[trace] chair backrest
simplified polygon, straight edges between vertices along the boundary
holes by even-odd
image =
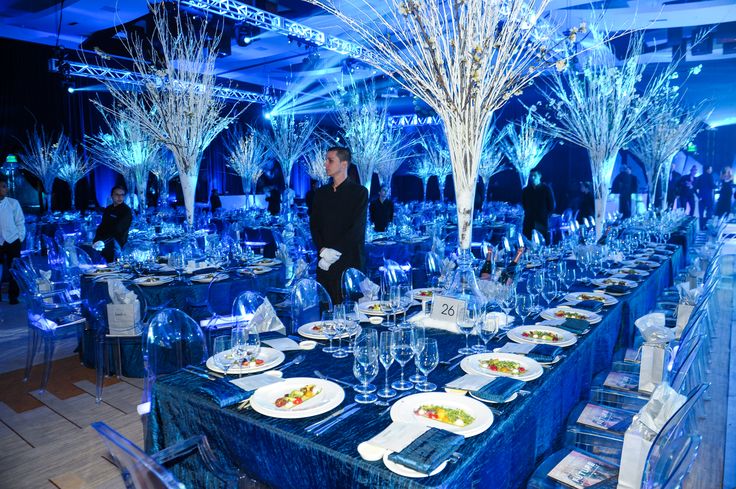
[[[690,392],[686,401],[670,419],[665,424],[655,438],[647,458],[642,479],[642,487],[648,488],[661,487],[677,487],[672,484],[674,476],[684,477],[697,451],[690,450],[690,442],[683,440],[691,437],[692,419],[694,408],[699,402],[710,385],[702,384]],[[685,457],[688,453],[691,458],[690,462],[685,464]]]
[[[679,392],[688,387],[687,379],[691,376],[693,367],[701,351],[702,343],[702,336],[698,336],[692,343],[683,346],[682,350],[679,351],[673,363],[672,378],[671,384],[673,389]],[[703,379],[697,379],[698,381]]]
[[[311,279],[301,279],[293,288],[291,292],[291,306],[292,332],[296,333],[298,327],[309,322],[320,320],[322,312],[332,310],[332,302],[330,297],[324,287],[315,280]]]
[[[353,268],[348,268],[342,273],[341,285],[343,301],[357,303],[360,298],[364,295],[361,289],[361,283],[367,279],[366,275],[360,270]]]
[[[91,426],[97,431],[121,472],[124,481],[127,488],[146,489],[185,489],[185,485],[176,480],[173,474],[150,457],[132,442],[102,422],[94,422]]]
[[[147,381],[152,382],[158,374],[170,373],[189,365],[198,365],[203,363],[209,358],[203,333],[199,325],[190,317],[179,309],[168,308],[160,311],[150,320],[143,345],[144,364]]]
[[[232,304],[231,311],[232,316],[236,319],[238,326],[240,326],[250,321],[258,308],[264,302],[264,297],[260,293],[252,291],[244,291],[235,298]]]
[[[391,286],[409,283],[406,274],[400,265],[396,261],[384,258],[384,263],[383,276],[387,284]]]
[[[425,272],[427,277],[428,283],[430,278],[438,277],[441,273],[441,260],[438,254],[434,252],[430,251],[426,253],[425,260]]]

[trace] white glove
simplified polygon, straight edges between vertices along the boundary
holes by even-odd
[[[320,254],[320,257],[328,262],[330,265],[336,262],[341,256],[341,252],[330,248],[324,248]]]
[[[105,244],[104,241],[100,241],[102,240],[95,242],[92,247],[93,247],[94,250],[98,251],[98,252],[103,250],[105,248]]]
[[[328,271],[332,263],[323,258],[321,258],[318,263],[318,267],[324,271]]]

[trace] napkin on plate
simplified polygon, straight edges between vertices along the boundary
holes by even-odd
[[[421,435],[405,448],[399,452],[392,453],[388,457],[391,461],[407,467],[421,473],[429,474],[451,457],[464,440],[463,436],[439,429],[431,428]]]
[[[613,285],[609,285],[603,290],[607,293],[620,294],[627,294],[629,291],[629,287],[624,286],[615,284],[611,284]]]
[[[248,399],[258,388],[277,382],[281,382],[284,379],[268,374],[258,374],[229,381],[225,379],[208,380],[197,389],[206,394],[216,403],[221,407],[228,407]]]
[[[480,389],[473,392],[473,395],[478,398],[487,401],[497,403],[503,403],[524,386],[525,382],[519,380],[506,377],[498,377],[493,380]]]
[[[549,345],[537,344],[532,350],[527,353],[527,357],[540,362],[549,363],[554,361],[562,352],[561,348],[553,345]]]
[[[587,321],[579,319],[571,318],[567,318],[564,322],[557,327],[559,327],[575,334],[579,335],[583,334],[589,330],[590,325]]]
[[[599,301],[595,300],[584,300],[575,304],[575,308],[582,309],[587,311],[596,312],[596,313],[601,311],[603,307],[603,303]]]

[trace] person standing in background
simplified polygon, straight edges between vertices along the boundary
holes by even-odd
[[[7,179],[4,175],[0,175],[0,265],[2,265],[2,274],[8,277],[9,286],[7,291],[10,305],[18,304],[19,289],[18,285],[13,277],[9,272],[14,260],[21,257],[22,242],[25,238],[25,221],[21,206],[17,200],[6,196],[8,195]],[[0,283],[2,283],[2,277],[0,277]]]
[[[683,209],[688,207],[687,211],[688,215],[693,216],[694,214],[695,200],[695,176],[697,169],[695,165],[693,165],[688,174],[681,178],[679,186],[679,200],[678,205]]]
[[[631,197],[632,193],[636,193],[638,189],[638,183],[637,178],[633,175],[629,166],[624,164],[621,168],[620,172],[613,181],[612,186],[612,193],[619,195],[619,211],[624,219],[632,216]]]
[[[523,233],[530,240],[534,228],[541,233],[545,240],[549,240],[548,229],[548,223],[549,217],[555,209],[555,200],[553,192],[550,186],[541,182],[541,173],[535,170],[530,173],[530,183],[522,190],[522,206],[524,210]]]
[[[221,200],[217,189],[213,188],[210,195],[210,212],[214,214],[217,210],[221,208],[222,206]]]
[[[112,204],[106,207],[103,212],[102,219],[95,233],[93,248],[100,253],[105,260],[109,263],[113,262],[115,258],[115,243],[117,243],[121,249],[127,242],[129,229],[132,223],[132,212],[129,206],[124,203],[126,192],[122,187],[115,185],[111,192]]]
[[[715,216],[719,217],[730,214],[732,200],[734,193],[734,187],[732,170],[730,167],[726,167],[721,171],[720,178],[719,196],[716,205]]]
[[[369,212],[370,220],[373,224],[376,232],[384,232],[389,224],[393,221],[394,215],[394,205],[391,199],[388,198],[388,188],[386,185],[382,185],[380,189],[378,197],[371,202],[369,208]]]
[[[706,228],[707,222],[712,216],[713,212],[714,198],[714,191],[717,187],[713,178],[713,169],[712,165],[708,165],[704,169],[703,173],[695,179],[695,189],[699,199],[699,215],[700,229],[702,230]]]
[[[348,168],[351,162],[351,152],[347,147],[332,147],[326,152],[325,170],[332,181],[316,190],[310,217],[310,229],[313,241],[320,257],[317,272],[317,281],[325,287],[335,305],[342,302],[341,281],[342,273],[348,268],[364,269],[365,255],[364,251],[368,201],[368,193],[366,188],[348,178]]]

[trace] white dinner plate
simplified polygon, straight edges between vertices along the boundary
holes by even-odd
[[[564,313],[573,313],[582,316],[584,317],[574,319],[584,319],[590,324],[598,324],[603,318],[598,314],[590,311],[564,306],[557,307],[544,310],[540,315],[542,318],[551,320],[562,319],[567,319]]]
[[[525,381],[530,381],[540,377],[543,372],[542,365],[534,360],[518,354],[500,353],[492,352],[494,353],[484,353],[467,356],[462,360],[460,366],[464,372],[475,375],[478,374],[493,377],[503,376]],[[486,360],[490,360],[495,359],[503,361],[510,361],[517,362],[527,370],[524,374],[518,375],[508,374],[491,370],[482,366],[480,362]]]
[[[171,282],[175,279],[171,276],[148,276],[146,277],[140,277],[133,280],[133,283],[143,286],[156,286],[166,284]]]
[[[228,370],[227,374],[249,374],[269,370],[281,364],[284,360],[285,356],[283,352],[267,347],[261,347],[256,360],[263,360],[262,364],[251,367],[239,366],[233,366]],[[215,361],[214,356],[208,358],[206,365],[210,370],[221,373],[225,372]],[[229,354],[229,350],[217,354]]]
[[[328,412],[341,404],[345,396],[345,392],[338,384],[324,379],[304,377],[296,377],[262,387],[256,390],[250,398],[250,407],[255,411],[263,415],[275,418],[288,419],[296,419],[316,416]],[[295,390],[311,384],[315,384],[315,390],[319,390],[318,394],[303,403],[290,408],[279,408],[275,406],[275,401],[280,398]]]
[[[636,275],[644,277],[650,274],[648,271],[633,269],[635,268],[624,267],[616,270],[610,270],[609,273],[613,275],[620,274],[625,274]]]
[[[507,337],[511,340],[517,343],[526,343],[551,345],[561,347],[567,347],[577,343],[577,336],[572,333],[562,329],[554,327],[542,325],[531,325],[529,326],[519,326],[512,329],[507,332]],[[524,333],[531,331],[545,331],[557,335],[560,339],[557,341],[550,341],[539,338],[524,337]]]
[[[274,258],[273,259],[265,258],[264,259],[260,259],[253,262],[251,265],[259,267],[272,267],[280,265],[283,263],[282,260]]]
[[[618,299],[610,295],[602,293],[594,292],[572,292],[574,293],[569,293],[565,296],[565,300],[576,303],[586,300],[597,300],[585,298],[588,297],[595,297],[603,299],[602,304],[605,306],[609,306],[614,305],[618,303]]]
[[[265,266],[249,266],[244,269],[245,270],[250,273],[257,275],[263,274],[271,272],[273,268]]]
[[[380,301],[367,301],[358,304],[358,310],[362,313],[368,315],[381,316],[385,316],[387,313],[385,309],[384,310],[385,305]],[[379,309],[375,309],[375,307],[379,307]],[[399,313],[404,311],[398,311]],[[393,311],[390,312],[393,313]]]
[[[306,338],[317,340],[327,340],[329,339],[320,329],[324,321],[316,321],[314,322],[306,323],[297,329],[298,334]],[[357,329],[354,329],[349,332],[347,331],[333,338],[333,339],[346,338],[355,334],[359,334],[362,330],[361,326],[357,326]]]
[[[441,292],[442,288],[433,287],[435,288],[419,288],[411,290],[411,297],[415,300],[421,301],[433,299],[434,294]]]
[[[224,273],[206,273],[202,274],[194,275],[191,279],[192,282],[203,283],[219,282],[227,279],[230,277]]]
[[[606,278],[604,279],[597,279],[591,280],[591,283],[599,287],[607,287],[610,285],[622,285],[629,288],[635,288],[638,286],[637,282],[619,278],[614,279],[610,278]]]
[[[459,394],[442,392],[430,392],[411,395],[400,399],[393,404],[390,413],[392,421],[419,424],[452,432],[468,438],[484,432],[492,425],[494,417],[489,408],[482,403],[478,401]],[[461,409],[474,418],[473,422],[465,426],[458,426],[435,420],[416,414],[415,411],[424,405],[434,405],[452,409]]]
[[[396,243],[396,241],[390,240],[375,240],[377,241],[373,241],[372,244],[377,245],[381,245],[386,246],[395,245]]]
[[[109,273],[107,274],[99,275],[93,280],[96,282],[106,282],[112,280],[129,280],[133,278],[133,274],[127,273]]]
[[[391,452],[384,453],[383,459],[384,465],[391,471],[399,475],[410,478],[424,478],[438,474],[447,466],[447,461],[444,462],[439,466],[430,474],[426,474],[419,472],[397,463],[393,462],[388,458]]]

